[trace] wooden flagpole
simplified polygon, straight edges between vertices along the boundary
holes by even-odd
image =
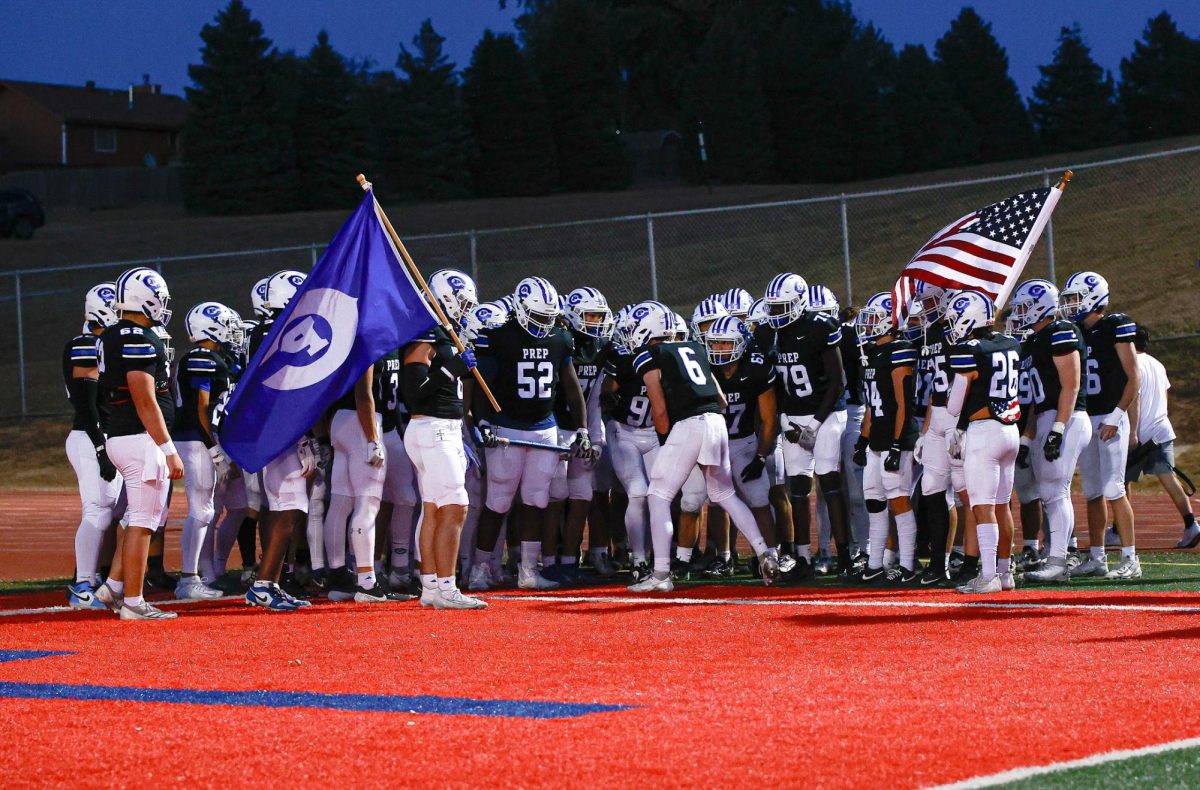
[[[443,311],[440,303],[433,295],[427,283],[375,197],[370,183],[361,172],[357,177],[357,181],[364,191],[370,191],[378,214],[410,273],[419,283],[442,326],[447,331],[459,352],[465,351],[465,347],[448,318]],[[500,412],[501,408],[490,389],[477,368],[472,368],[475,379],[495,411]]]

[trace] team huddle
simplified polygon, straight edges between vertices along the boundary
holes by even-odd
[[[1107,312],[1108,283],[1091,271],[1071,275],[1061,292],[1046,279],[1022,282],[1002,317],[988,295],[920,283],[899,327],[890,293],[875,294],[860,310],[842,309],[829,289],[791,273],[776,275],[758,300],[739,287],[704,299],[688,320],[657,300],[612,310],[599,290],[583,286],[562,297],[547,279],[529,276],[498,301],[479,303],[474,282],[462,271],[442,270],[429,277],[427,297],[445,324],[380,358],[299,440],[255,474],[239,469],[221,447],[221,425],[233,391],[306,277],[282,270],[258,282],[251,293],[253,321],[214,301],[194,305],[183,321],[190,348],[176,360],[168,332],[170,291],[160,273],[140,267],[87,291],[83,331],[64,348],[64,379],[75,416],[66,445],[83,501],[70,606],[113,610],[123,619],[174,618],[142,597],[150,545],[166,522],[172,480],[184,479],[187,502],[177,599],[213,599],[244,590],[246,603],[277,612],[305,608],[313,596],[364,603],[412,600],[436,609],[480,609],[488,604],[471,593],[514,584],[523,590],[548,590],[630,571],[634,593],[670,591],[681,578],[730,578],[736,569],[738,533],[753,550],[748,569],[768,586],[832,574],[865,585],[950,586],[964,593],[994,593],[1025,582],[1057,583],[1075,576],[1140,577],[1132,511],[1125,493],[1126,456],[1136,439],[1138,376],[1132,319]],[[1078,466],[1088,505],[1089,557],[1077,554],[1070,482]],[[1110,571],[1103,548],[1110,512],[1121,543],[1121,562]],[[1014,491],[1020,504],[1022,544],[1017,548],[1010,502]],[[226,570],[235,545],[243,556],[241,574]]]

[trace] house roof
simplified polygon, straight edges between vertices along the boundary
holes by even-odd
[[[181,97],[163,94],[156,94],[135,88],[133,106],[130,110],[128,89],[120,90],[17,81],[0,79],[0,88],[19,92],[54,115],[63,123],[73,122],[104,126],[151,129],[178,130],[182,128],[187,114],[187,104]]]

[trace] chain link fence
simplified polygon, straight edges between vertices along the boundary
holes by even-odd
[[[687,314],[702,297],[737,286],[759,295],[774,274],[790,270],[831,288],[845,304],[861,302],[873,293],[890,288],[903,265],[934,231],[957,217],[1016,192],[1055,181],[1068,166],[1076,173],[1025,273],[1058,281],[1083,267],[1104,273],[1114,288],[1114,306],[1149,324],[1159,336],[1195,331],[1194,307],[1200,303],[1200,283],[1195,266],[1200,228],[1200,145],[1137,156],[959,181],[778,202],[405,238],[405,245],[425,273],[446,267],[463,268],[475,277],[485,300],[509,293],[524,275],[544,275],[564,291],[586,284],[601,289],[614,307],[654,297]],[[183,314],[198,301],[219,300],[250,316],[249,293],[255,281],[279,269],[309,270],[324,249],[322,244],[17,271],[0,274],[0,331],[17,342],[0,346],[0,418],[66,413],[61,349],[80,326],[82,297],[87,288],[138,264],[158,268],[170,285],[177,318],[171,329],[180,334]]]

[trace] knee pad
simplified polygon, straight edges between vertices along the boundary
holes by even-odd
[[[811,492],[813,482],[811,476],[797,475],[789,478],[789,488],[790,496],[795,497],[808,497]]]
[[[887,508],[887,504],[885,500],[867,499],[864,503],[868,513],[879,513],[885,511]]]
[[[842,480],[840,472],[831,472],[817,476],[821,492],[826,498],[837,496],[841,496],[842,490]]]
[[[1102,494],[1105,500],[1110,501],[1118,500],[1126,495],[1126,487],[1124,482],[1118,479],[1106,482],[1103,488]]]
[[[113,509],[110,507],[107,508],[94,503],[87,503],[83,509],[83,520],[92,528],[103,534],[107,531],[113,520]]]
[[[196,503],[196,505],[189,508],[189,515],[195,522],[205,524],[210,524],[214,518],[215,512],[212,502],[210,501]]]

